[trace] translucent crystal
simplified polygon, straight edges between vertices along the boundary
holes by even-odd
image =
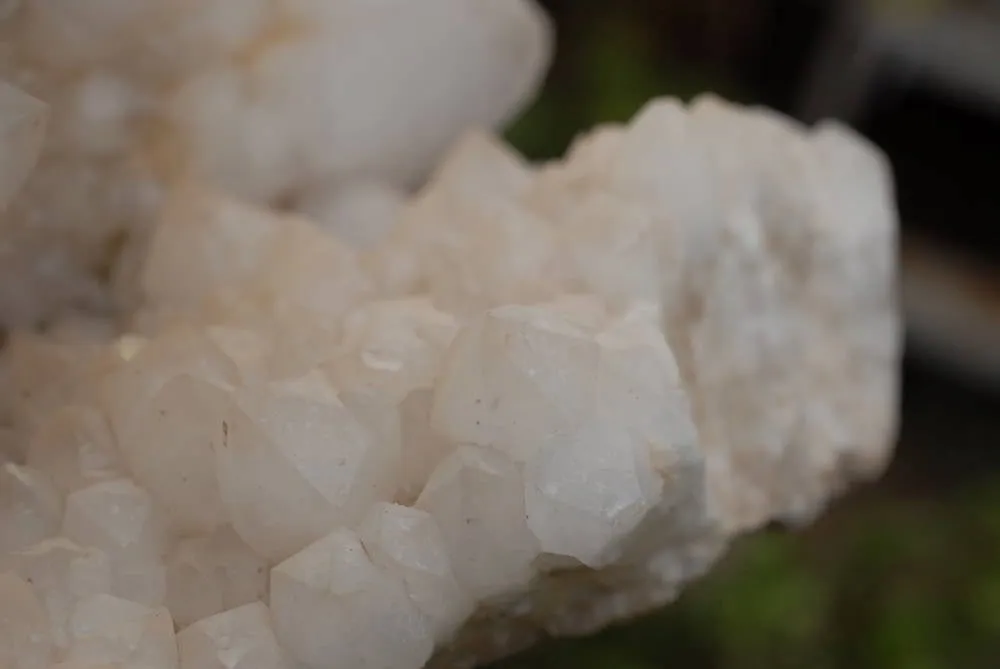
[[[0,466],[0,555],[25,548],[57,533],[63,511],[63,500],[47,475],[32,468],[7,463]]]
[[[270,560],[283,559],[336,527],[358,521],[372,503],[390,499],[394,496],[399,453],[376,440],[377,434],[364,427],[321,375],[314,374],[291,381],[270,384],[257,390],[237,393],[225,419],[224,436],[215,452],[221,493],[237,533],[260,555]]]
[[[203,334],[184,329],[173,332],[142,348],[105,386],[104,392],[118,444],[131,472],[138,482],[155,496],[172,527],[181,533],[210,531],[226,520],[214,471],[214,445],[222,440],[222,424],[229,398],[229,384],[238,381],[240,374],[235,362]]]
[[[71,645],[66,657],[68,662],[95,665],[107,664],[148,669],[176,669],[178,664],[177,651],[173,622],[166,607],[150,608],[135,602],[102,594],[85,599],[78,604],[72,616],[70,625]]]
[[[35,166],[42,148],[49,113],[48,108],[44,103],[4,82],[0,82],[0,155],[3,159],[0,163],[0,209],[4,208],[9,201],[19,190]]]
[[[239,537],[231,527],[225,526],[210,536],[184,539],[177,544],[166,559],[167,604],[178,627],[183,628],[194,622],[221,612],[260,600],[267,600],[269,567],[265,560],[255,554]]]
[[[181,669],[286,669],[288,665],[274,635],[267,606],[258,602],[235,608],[201,620],[183,630],[177,637]]]
[[[336,530],[274,568],[271,575],[271,609],[277,638],[294,659],[310,669],[384,667],[391,669],[420,669],[430,657],[434,646],[433,635],[425,618],[408,596],[402,577],[398,572],[380,569],[372,563],[356,534],[348,530]]]
[[[69,624],[71,615],[80,601],[93,595],[110,593],[112,589],[111,565],[106,555],[98,549],[82,547],[64,538],[54,538],[10,555],[0,563],[0,568],[9,569],[32,586],[48,617],[53,641],[56,647],[64,650],[69,646],[70,636]]]
[[[49,474],[60,491],[66,494],[94,483],[121,477],[124,472],[112,433],[105,417],[96,408],[85,405],[69,405],[53,413],[32,437],[29,443],[27,458],[28,464]]]
[[[53,653],[53,648],[48,619],[44,608],[32,588],[26,581],[11,573],[0,573],[0,666],[12,669],[47,669]]]
[[[107,554],[111,563],[113,578],[112,595],[155,607],[164,601],[166,587],[164,566],[161,558],[166,546],[166,530],[149,494],[125,478],[91,485],[68,496],[61,533],[81,546],[98,548]]]
[[[155,304],[165,306],[195,306],[207,295],[222,294],[249,281],[257,271],[280,233],[282,220],[270,212],[243,204],[215,193],[192,186],[176,193],[165,208],[150,245],[148,257],[143,267],[141,282],[146,299]],[[175,271],[178,266],[186,267],[180,275]]]
[[[338,386],[373,394],[398,407],[402,444],[401,480],[397,499],[410,503],[416,499],[436,464],[452,449],[452,445],[432,429],[429,425],[431,394],[443,356],[459,325],[452,315],[436,310],[425,297],[412,299],[374,302],[349,314],[345,320],[341,350],[328,365]]]
[[[298,209],[318,222],[325,229],[355,248],[371,248],[383,239],[395,225],[405,202],[405,194],[396,188],[375,182],[361,181],[334,189],[309,192],[298,201]]]
[[[374,564],[390,573],[401,574],[410,600],[428,619],[437,642],[448,642],[460,625],[473,612],[473,602],[455,580],[444,540],[432,516],[423,511],[395,504],[382,503],[374,506],[358,530],[364,548]]]
[[[478,600],[516,591],[527,584],[534,575],[533,562],[540,552],[538,541],[527,525],[524,502],[524,480],[517,466],[499,451],[479,446],[462,445],[437,466],[415,506],[433,516],[441,531],[455,575],[462,587]]]

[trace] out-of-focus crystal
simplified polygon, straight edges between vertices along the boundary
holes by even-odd
[[[27,455],[28,464],[49,474],[57,488],[65,495],[94,483],[121,477],[124,473],[119,454],[107,421],[100,411],[89,405],[69,405],[54,412],[32,437],[29,443]]]
[[[32,468],[7,463],[0,466],[0,555],[25,548],[57,533],[63,511],[63,499],[46,474]]]
[[[112,589],[112,575],[110,562],[102,551],[92,548],[84,548],[64,538],[54,538],[10,555],[0,563],[0,569],[9,569],[31,585],[47,615],[54,644],[63,651],[70,645],[69,624],[71,615],[80,601],[93,595],[110,593]]]
[[[70,626],[71,645],[66,657],[69,662],[84,665],[118,665],[124,667],[141,667],[145,669],[176,669],[178,664],[177,650],[173,622],[166,607],[151,608],[138,603],[102,594],[82,600],[77,606],[72,616]]]
[[[0,572],[0,666],[13,669],[47,669],[53,655],[53,646],[48,619],[44,608],[32,588],[26,581],[11,573]]]
[[[254,553],[228,525],[209,536],[190,538],[179,541],[166,559],[167,604],[175,621],[180,628],[223,611],[267,598],[269,567],[265,560]]]
[[[167,539],[165,526],[149,494],[125,478],[92,485],[68,495],[61,533],[81,546],[98,548],[109,556],[113,576],[112,595],[152,606],[162,605],[166,594],[165,571],[162,559]]]

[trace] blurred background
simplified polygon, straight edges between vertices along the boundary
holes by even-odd
[[[852,492],[809,529],[791,534],[778,529],[743,540],[710,576],[692,587],[669,609],[586,640],[553,642],[494,666],[498,669],[546,668],[640,669],[681,666],[693,669],[970,669],[1000,667],[1000,0],[616,0],[543,0],[560,33],[558,54],[543,96],[507,135],[531,159],[561,155],[575,134],[603,121],[626,120],[650,97],[669,94],[685,98],[709,90],[739,101],[770,106],[806,121],[835,116],[852,125],[886,150],[894,165],[902,224],[901,285],[908,329],[901,431],[895,462],[882,482]]]

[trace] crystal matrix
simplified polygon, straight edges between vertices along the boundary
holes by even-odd
[[[671,600],[682,586],[708,569],[732,538],[773,521],[807,521],[850,482],[880,473],[894,438],[898,343],[894,295],[895,214],[888,169],[880,153],[839,125],[803,128],[782,117],[704,97],[687,106],[668,99],[651,102],[629,125],[603,127],[579,140],[563,161],[532,167],[483,132],[466,136],[416,197],[392,204],[398,221],[384,236],[354,247],[325,227],[190,183],[171,192],[138,270],[139,301],[123,335],[104,343],[87,328],[67,327],[62,340],[15,338],[4,363],[12,391],[4,407],[9,450],[0,517],[12,519],[0,550],[0,588],[25,616],[1,610],[0,656],[20,666],[284,669],[463,666],[515,650],[544,635],[582,634]],[[38,643],[14,646],[27,633]]]

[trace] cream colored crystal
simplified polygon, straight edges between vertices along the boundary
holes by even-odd
[[[0,573],[0,666],[13,669],[46,669],[53,656],[53,646],[49,624],[44,608],[32,588],[26,581],[11,573]]]
[[[42,102],[4,82],[0,81],[0,212],[20,189],[35,166],[42,148],[49,112],[47,106]]]
[[[166,603],[177,625],[183,628],[201,619],[260,600],[267,600],[269,565],[246,545],[230,526],[226,526],[209,536],[188,538],[178,542],[166,560]]]
[[[271,575],[270,602],[277,638],[296,661],[311,669],[323,669],[327,667],[385,667],[389,669],[419,669],[429,659],[434,648],[434,637],[426,618],[408,596],[402,574],[392,569],[381,569],[373,564],[357,535],[349,530],[337,530],[275,567]]]
[[[24,178],[41,149],[41,160],[4,220],[12,244],[0,252],[2,286],[21,286],[0,290],[0,323],[30,324],[70,306],[101,310],[111,303],[133,306],[132,250],[121,256],[121,249],[144,245],[149,219],[169,186],[183,180],[207,183],[250,201],[330,211],[329,201],[340,210],[370,183],[399,191],[418,185],[455,138],[468,128],[501,126],[532,98],[550,59],[552,32],[547,18],[531,0],[428,0],[417,5],[399,0],[375,5],[347,0],[198,0],[104,3],[28,0],[0,26],[6,54],[0,73],[33,98],[6,86],[0,92],[0,133],[5,159],[0,179],[0,202],[5,202]],[[337,216],[339,226],[384,226],[384,216]],[[50,132],[42,147],[39,122],[42,103],[51,106]],[[110,265],[112,290],[105,272]]]
[[[105,664],[148,669],[176,669],[178,665],[177,650],[173,624],[168,610],[164,607],[152,608],[104,594],[100,594],[83,600],[77,606],[71,618],[71,645],[66,657],[69,662],[92,666]]]
[[[899,328],[893,293],[895,226],[890,176],[882,155],[838,125],[803,128],[768,111],[741,109],[707,96],[687,106],[672,100],[653,101],[628,124],[605,126],[578,140],[563,160],[532,167],[482,131],[462,139],[419,194],[390,216],[399,220],[385,238],[353,246],[298,215],[271,212],[196,184],[177,188],[135,265],[137,309],[120,319],[133,333],[100,345],[99,330],[70,316],[56,327],[60,338],[16,335],[4,358],[4,459],[29,462],[68,494],[62,532],[82,550],[106,554],[113,596],[168,608],[179,627],[185,664],[274,664],[268,625],[290,666],[349,669],[472,666],[550,636],[585,634],[666,603],[714,564],[731,540],[768,522],[806,522],[852,481],[879,474],[891,453],[898,387]],[[307,193],[285,192],[289,202],[336,209],[356,195],[310,183]],[[51,572],[62,574],[74,551],[53,551]],[[106,466],[83,463],[92,450]],[[61,590],[58,602],[83,603]],[[145,621],[142,606],[127,615]]]
[[[9,555],[0,562],[0,569],[10,570],[31,585],[47,615],[54,645],[62,651],[70,646],[70,617],[81,600],[99,594],[109,594],[112,590],[112,570],[107,555],[98,549],[82,547],[64,538],[54,538]]]
[[[374,564],[388,572],[400,574],[411,602],[429,619],[429,625],[438,643],[447,643],[474,609],[474,603],[456,582],[442,534],[432,516],[420,510],[395,504],[382,503],[374,506],[360,526],[359,533],[363,547]]]
[[[68,495],[61,533],[81,546],[97,548],[105,552],[111,561],[113,578],[112,595],[153,606],[162,605],[166,593],[165,572],[162,557],[167,537],[165,526],[148,493],[126,479],[118,479],[92,485]]]
[[[46,474],[34,469],[7,463],[0,466],[0,557],[7,553],[18,551],[46,538],[53,536],[58,532],[63,511],[63,499]]]
[[[514,462],[497,450],[473,445],[461,445],[436,468],[415,506],[431,514],[440,528],[452,562],[452,567],[460,584],[479,601],[517,591],[527,585],[535,575],[532,565],[540,551],[538,541],[527,525],[524,497],[524,482],[522,474]]]
[[[52,413],[30,439],[27,452],[27,461],[30,466],[47,472],[61,493],[68,494],[93,483],[122,477],[124,473],[113,435],[105,417],[95,407],[84,405],[68,405]]]
[[[321,375],[315,374],[290,381],[268,384],[258,389],[237,393],[220,429],[222,433],[214,452],[222,497],[237,532],[257,553],[272,561],[282,560],[338,526],[359,521],[371,504],[393,498],[399,463],[399,446],[379,441],[378,434],[363,425]]]
[[[271,626],[268,608],[259,602],[228,610],[195,623],[180,633],[177,638],[181,669],[285,669],[289,667],[279,646]]]

